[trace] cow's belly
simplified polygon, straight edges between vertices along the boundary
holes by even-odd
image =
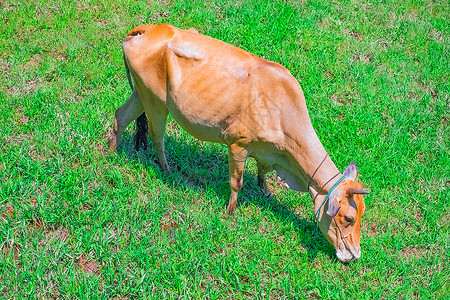
[[[179,110],[173,109],[169,109],[170,112],[179,125],[187,132],[191,135],[200,140],[205,141],[220,143],[226,143],[226,142],[222,134],[222,129],[215,124],[200,122],[203,120],[193,120],[188,118],[184,115]]]
[[[222,116],[218,113],[211,110],[206,101],[197,101],[186,99],[180,100],[179,98],[169,97],[166,100],[166,105],[169,111],[178,124],[187,132],[199,140],[220,143],[226,143],[223,135],[224,129],[226,126],[226,116]]]
[[[182,128],[195,137],[201,140],[222,143],[226,143],[230,137],[224,135],[228,127],[236,115],[238,115],[243,104],[247,101],[249,92],[242,89],[235,90],[229,87],[216,89],[207,92],[203,89],[199,89],[192,86],[182,85],[183,86],[173,87],[167,96],[165,103],[169,111]]]

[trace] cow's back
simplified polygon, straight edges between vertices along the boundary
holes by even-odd
[[[293,79],[289,72],[283,67],[275,63],[265,61],[243,50],[216,39],[189,31],[181,30],[171,25],[145,25],[134,28],[124,40],[124,52],[131,68],[136,84],[155,96],[167,106],[170,112],[179,124],[192,135],[203,140],[228,143],[230,139],[246,136],[250,140],[258,138],[258,128],[269,120],[259,120],[262,112],[270,112],[272,125],[278,127],[277,119],[280,115],[279,107],[271,108],[279,99],[267,98],[267,93],[273,94],[274,89],[285,88],[277,82],[288,78]],[[298,84],[294,79],[294,85]]]

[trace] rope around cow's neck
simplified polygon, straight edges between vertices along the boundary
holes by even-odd
[[[332,192],[337,186],[345,177],[343,174],[342,176],[330,189],[326,195],[324,199],[324,200],[315,214],[315,215],[317,222],[317,226],[318,226],[321,209],[324,204],[325,204],[329,197]],[[312,176],[310,181],[308,184],[308,190],[313,178],[328,156],[327,152],[324,158],[316,169]],[[322,189],[332,180],[340,174],[340,172],[339,172],[328,180],[321,188]],[[317,192],[317,193],[313,200],[315,204],[316,199],[319,194],[319,192]]]
[[[322,203],[319,207],[319,208],[315,214],[315,216],[317,221],[317,225],[318,227],[320,215],[322,206],[326,203],[330,195],[340,182],[346,177],[343,175],[330,189],[326,195]],[[336,177],[337,175],[333,176]],[[317,195],[316,196],[317,198]]]

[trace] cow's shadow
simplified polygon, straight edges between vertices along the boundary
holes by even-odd
[[[167,174],[162,171],[150,138],[148,150],[134,151],[132,135],[125,133],[123,140],[123,144],[120,152],[131,160],[153,168],[156,172],[161,181],[175,187],[185,188],[202,189],[207,185],[212,189],[217,197],[223,200],[224,210],[228,203],[230,192],[228,181],[228,156],[226,147],[220,144],[204,143],[171,135],[165,137],[165,151],[171,174]],[[319,252],[324,253],[331,258],[335,258],[333,248],[327,241],[314,223],[303,218],[299,218],[294,211],[295,207],[289,207],[277,200],[275,195],[265,196],[257,184],[256,174],[244,171],[244,185],[238,195],[238,206],[246,206],[251,203],[270,211],[281,221],[292,223],[297,233],[300,244],[307,250],[308,259],[314,260]]]

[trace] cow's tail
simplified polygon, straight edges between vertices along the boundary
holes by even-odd
[[[148,141],[147,137],[148,129],[147,116],[146,118],[145,110],[136,120],[136,132],[134,138],[134,143],[136,151],[140,150],[139,149],[142,144],[145,150],[148,146]],[[131,74],[129,68],[127,61],[125,57],[125,53],[123,53],[125,67],[126,69],[126,73],[128,81],[132,91],[134,90]]]

